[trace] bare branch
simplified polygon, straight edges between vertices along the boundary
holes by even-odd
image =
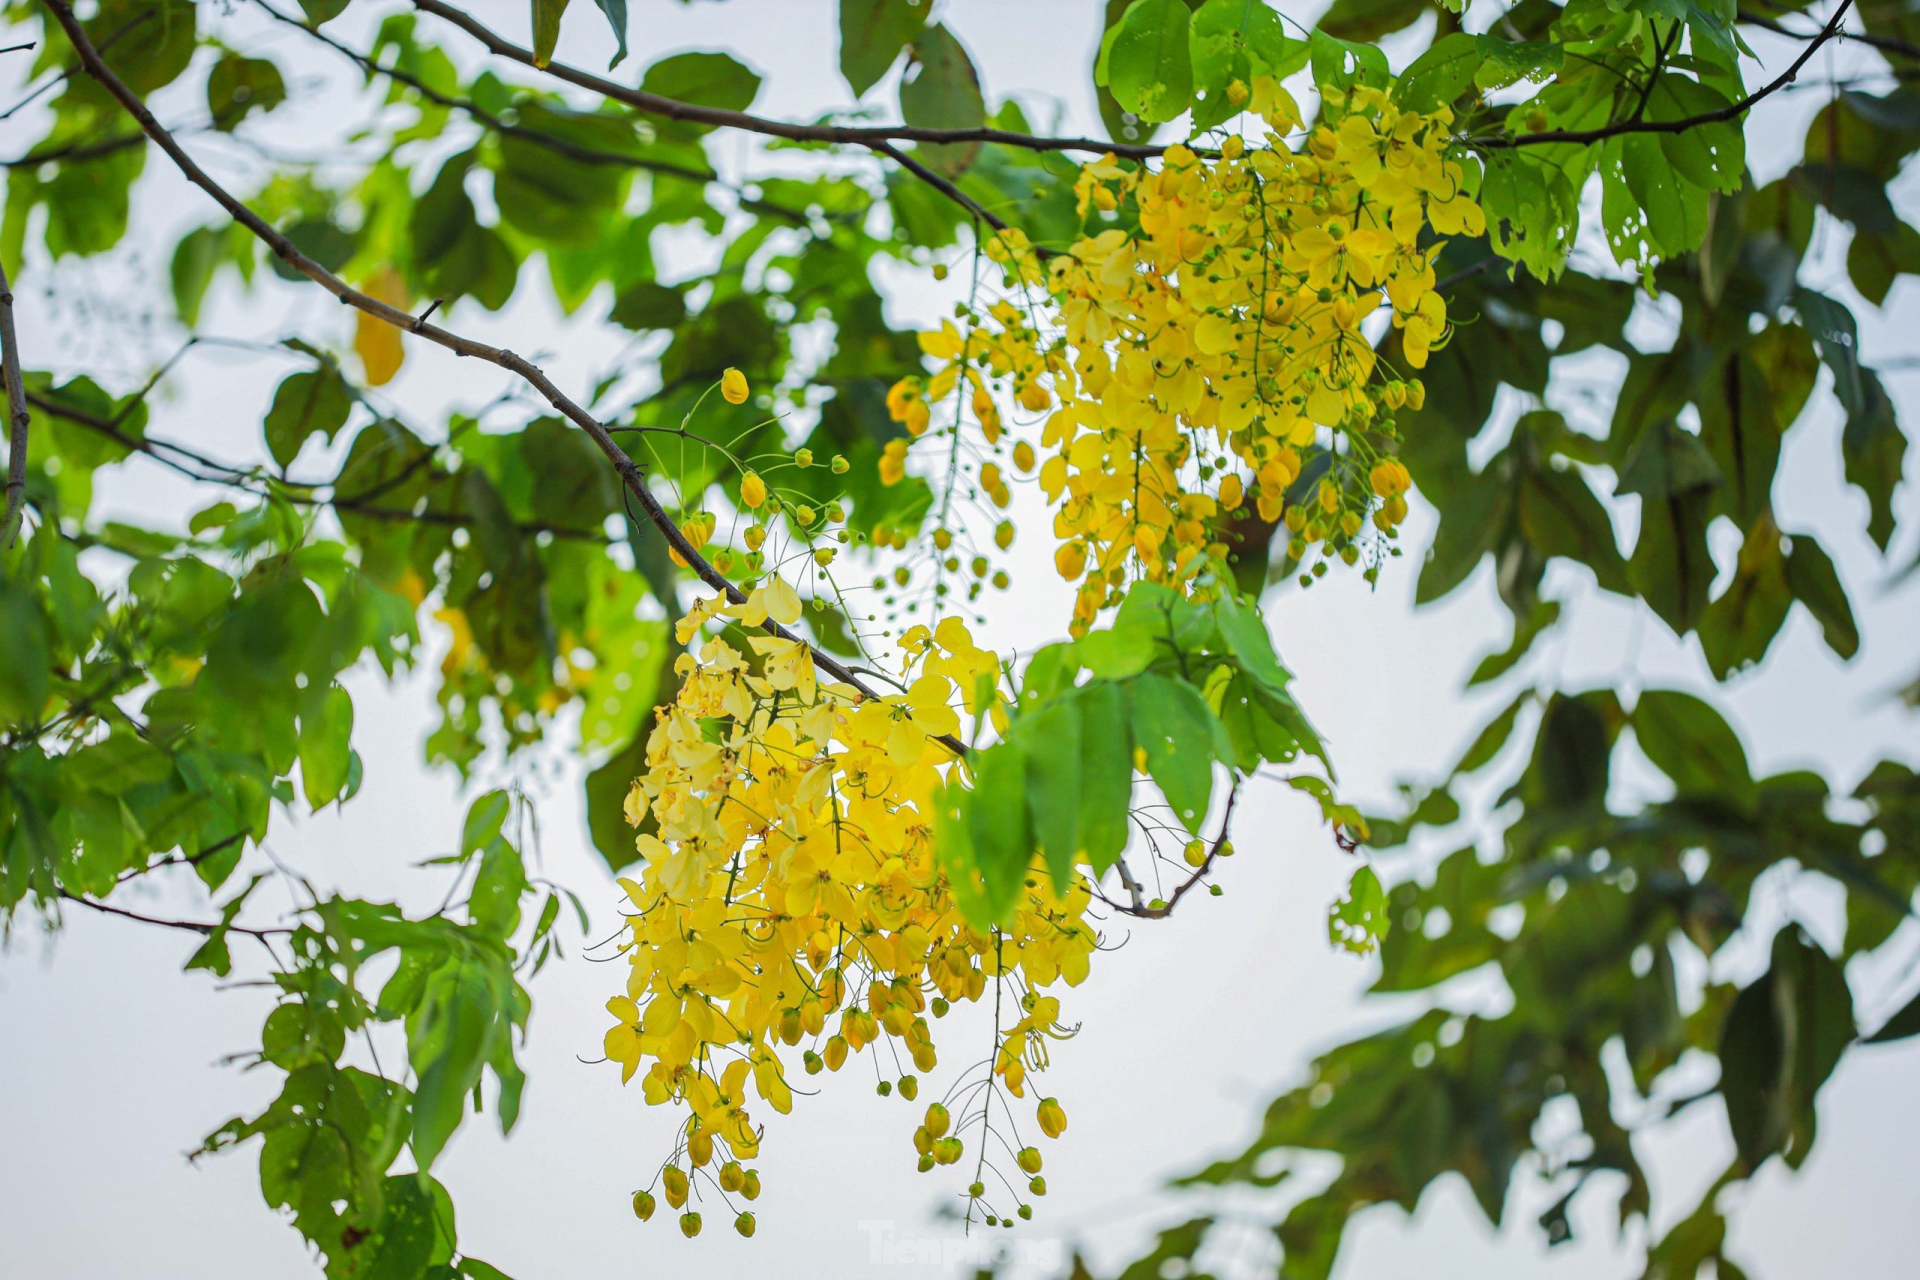
[[[460,512],[384,507],[372,501],[374,491],[352,496],[340,495],[338,481],[303,483],[283,481],[277,494],[248,483],[256,473],[155,435],[131,436],[115,422],[29,392],[28,401],[47,414],[67,420],[145,456],[193,482],[219,485],[263,499],[275,497],[301,507],[326,507],[374,519],[414,522],[452,527],[470,527],[476,521]],[[514,527],[523,534],[549,534],[558,539],[602,543],[614,541],[602,530],[533,522],[515,522]],[[324,499],[298,490],[332,490]],[[436,479],[450,478],[448,473],[438,468],[429,473]]]
[[[0,522],[0,549],[10,549],[16,542],[23,518],[31,414],[27,407],[13,314],[13,297],[4,267],[0,264],[0,376],[4,377],[8,405],[9,453],[4,520]]]
[[[212,178],[181,147],[138,98],[101,59],[66,0],[43,0],[45,6],[66,32],[88,73],[133,117],[187,179],[212,197],[234,220],[264,242],[284,262],[334,295],[341,303],[465,357],[475,358],[512,372],[529,384],[559,412],[582,429],[613,465],[628,490],[669,545],[702,581],[735,604],[746,601],[746,594],[713,566],[667,513],[642,477],[641,468],[616,442],[603,424],[558,388],[537,366],[511,351],[487,345],[435,325],[422,323],[409,313],[354,289],[299,250],[290,240]],[[876,693],[839,660],[809,644],[815,666],[869,698]],[[764,629],[779,638],[805,643],[803,638],[769,618]],[[933,739],[958,756],[966,755],[967,747],[952,735],[934,735]]]
[[[1759,102],[1793,82],[1804,65],[1821,46],[1838,35],[1842,21],[1851,7],[1853,0],[1841,0],[1833,15],[1782,74],[1761,88],[1727,107],[1699,115],[1670,121],[1625,120],[1587,130],[1548,130],[1536,133],[1463,139],[1464,145],[1481,150],[1498,150],[1545,144],[1584,145],[1634,133],[1679,134],[1700,126],[1734,120]]]
[[[440,0],[413,0],[415,8],[455,24],[486,46],[492,53],[659,117],[738,130],[795,141],[862,146],[878,150],[878,144],[904,142],[942,144],[990,143],[1043,152],[1076,151],[1143,159],[1161,155],[1166,147],[1087,138],[1030,135],[988,127],[945,129],[903,125],[869,126],[812,125],[775,120],[742,112],[689,103],[632,88],[557,61],[540,66],[531,51],[507,41],[463,11]]]
[[[998,231],[1009,230],[1008,223],[962,191],[950,180],[888,142],[870,144],[873,151],[890,159],[964,208],[978,220]],[[1030,249],[1037,258],[1044,261],[1057,255],[1058,251],[1035,245]]]
[[[1844,40],[1865,45],[1884,53],[1895,54],[1920,61],[1920,45],[1896,38],[1864,33],[1847,32],[1842,36]],[[1775,34],[1794,39],[1815,40],[1820,34],[1796,31],[1770,17],[1743,8],[1736,11],[1736,20],[1742,24],[1756,26]]]
[[[60,894],[62,898],[102,913],[149,924],[208,935],[220,930],[250,936],[264,940],[274,936],[289,935],[294,931],[289,928],[255,928],[235,924],[171,919],[147,915],[92,900],[63,889]]]
[[[436,105],[461,112],[490,131],[532,142],[580,163],[624,167],[700,183],[716,184],[732,192],[743,210],[771,215],[804,227],[812,224],[807,212],[749,196],[714,170],[594,148],[547,132],[508,121],[469,100],[442,93],[424,81],[400,69],[380,63],[344,43],[261,0],[254,0],[255,5],[277,21],[299,30],[356,63],[370,75],[377,74],[409,88]]]
[[[1230,792],[1222,816],[1218,835],[1209,848],[1204,860],[1187,879],[1177,886],[1169,898],[1157,906],[1140,906],[1138,888],[1123,869],[1123,877],[1132,896],[1133,905],[1126,905],[1109,901],[1108,905],[1119,913],[1143,919],[1159,919],[1169,916],[1181,898],[1203,880],[1229,838],[1233,813],[1238,795],[1237,784]]]

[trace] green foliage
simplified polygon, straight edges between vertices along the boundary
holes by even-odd
[[[1037,872],[1112,871],[1140,813],[1153,838],[1198,842],[1254,773],[1278,764],[1347,841],[1371,846],[1327,920],[1333,943],[1379,957],[1373,989],[1429,1011],[1332,1050],[1267,1110],[1255,1140],[1187,1181],[1222,1188],[1272,1187],[1275,1153],[1335,1152],[1342,1170],[1276,1223],[1285,1276],[1326,1276],[1351,1216],[1458,1172],[1496,1225],[1545,1107],[1571,1100],[1590,1148],[1541,1222],[1557,1242],[1591,1174],[1612,1172],[1623,1218],[1649,1211],[1641,1106],[1684,1054],[1713,1058],[1739,1161],[1647,1254],[1661,1275],[1733,1274],[1717,1194],[1779,1157],[1797,1168],[1814,1146],[1816,1096],[1846,1053],[1920,1032],[1914,999],[1864,1036],[1844,967],[1892,938],[1920,889],[1920,786],[1909,764],[1886,760],[1849,788],[1804,771],[1755,777],[1735,726],[1699,692],[1555,688],[1528,660],[1572,623],[1555,564],[1698,640],[1716,681],[1760,667],[1797,606],[1842,661],[1862,646],[1851,590],[1832,559],[1850,530],[1800,527],[1774,503],[1790,435],[1837,405],[1839,462],[1875,546],[1892,547],[1908,439],[1849,306],[1803,268],[1816,239],[1845,229],[1847,282],[1872,307],[1920,269],[1920,234],[1890,196],[1920,141],[1914,86],[1828,95],[1784,177],[1760,187],[1747,168],[1749,79],[1744,10],[1658,1],[1516,5],[1483,32],[1420,0],[1338,0],[1310,33],[1258,0],[1109,0],[1094,82],[1110,136],[1139,146],[1161,128],[1210,149],[1233,128],[1236,83],[1310,75],[1308,126],[1338,123],[1355,88],[1385,89],[1406,109],[1448,108],[1486,236],[1455,236],[1434,262],[1455,330],[1424,371],[1425,404],[1395,414],[1400,451],[1439,524],[1415,588],[1423,605],[1463,589],[1486,559],[1514,630],[1467,683],[1514,682],[1447,777],[1367,816],[1335,798],[1329,754],[1301,711],[1255,606],[1221,583],[1207,604],[1138,584],[1109,624],[1030,656],[1004,728],[935,807],[935,841],[970,920],[990,926]],[[453,1203],[430,1171],[484,1095],[505,1132],[519,1115],[530,975],[559,953],[568,890],[529,877],[512,795],[482,794],[429,872],[455,881],[447,909],[421,918],[346,895],[308,900],[284,933],[250,924],[247,855],[292,815],[350,802],[364,783],[352,690],[417,669],[426,625],[439,659],[426,760],[465,775],[578,728],[590,838],[612,869],[637,857],[621,810],[658,702],[671,695],[686,577],[582,433],[523,404],[464,399],[435,422],[403,422],[343,333],[263,334],[250,353],[283,371],[267,401],[230,407],[261,422],[257,456],[230,463],[149,431],[148,399],[167,377],[217,378],[195,326],[224,290],[268,316],[264,288],[306,279],[232,221],[190,225],[164,257],[173,315],[189,345],[153,379],[29,370],[28,532],[0,558],[0,916],[57,921],[168,865],[189,867],[209,899],[184,966],[223,978],[261,962],[277,996],[252,1062],[280,1082],[275,1101],[209,1136],[207,1153],[259,1141],[261,1187],[337,1277],[499,1277],[459,1248]],[[199,110],[206,131],[266,144],[319,66],[366,78],[372,112],[349,166],[264,162],[241,196],[307,256],[398,306],[456,326],[536,295],[638,335],[584,402],[628,446],[676,520],[719,505],[734,459],[845,457],[781,481],[797,501],[844,503],[855,534],[918,531],[937,497],[924,479],[881,484],[888,386],[919,358],[873,280],[969,242],[978,213],[907,170],[747,160],[727,132],[580,94],[503,59],[479,64],[451,26],[388,15],[359,63],[313,37],[348,39],[344,0],[300,0],[304,19],[251,46],[229,10],[177,0],[103,0],[83,25],[133,92]],[[114,254],[144,233],[138,180],[163,159],[45,21],[29,56],[45,133],[9,157],[0,245],[27,328],[42,272]],[[841,0],[838,67],[857,98],[900,68],[899,117],[913,127],[1037,132],[1016,103],[991,100],[956,27],[909,0]],[[917,145],[914,158],[1051,250],[1082,232],[1072,163],[1056,153],[966,141]],[[1816,878],[1844,900],[1845,936],[1830,948],[1788,923],[1745,985],[1689,979],[1682,959],[1748,936],[1751,888],[1764,873]],[[669,54],[623,82],[708,108],[751,109],[761,77],[724,51]],[[205,505],[151,528],[125,524],[94,502],[96,478],[167,468],[196,483]],[[861,661],[865,617],[819,574],[805,624],[826,649]],[[1216,1220],[1200,1215],[1165,1232],[1128,1277],[1199,1255]],[[1609,360],[1619,392],[1576,407],[1555,381],[1573,359]],[[1457,1007],[1446,982],[1469,973],[1499,982],[1513,999],[1498,1017]],[[407,1041],[392,1077],[345,1063],[375,1027]],[[555,49],[565,0],[532,0],[524,23],[537,64]],[[1394,75],[1377,42],[1432,14],[1433,38]],[[1647,343],[1628,328],[1642,287],[1662,298],[1674,337]],[[1264,584],[1273,530],[1250,519],[1237,557],[1251,586]],[[1443,834],[1475,810],[1474,789],[1502,788],[1486,840]],[[724,369],[742,369],[759,399],[734,411],[703,395]],[[1898,4],[1858,11],[1870,34],[1920,40]],[[627,55],[625,0],[600,0],[612,67]],[[1667,779],[1665,799],[1629,802],[1627,758]],[[1622,270],[1570,251],[1583,234]]]
[[[1304,751],[1331,771],[1324,745],[1286,688],[1289,680],[1256,613],[1224,587],[1212,603],[1198,604],[1166,587],[1141,583],[1132,590],[1109,627],[1038,650],[1028,664],[1011,724],[996,744],[978,750],[968,763],[975,789],[950,796],[949,819],[967,826],[965,865],[978,876],[969,916],[984,926],[1003,916],[1029,878],[1035,848],[1056,883],[1064,883],[1075,865],[1088,864],[1098,877],[1111,869],[1128,841],[1127,816],[1138,770],[1156,786],[1174,821],[1154,825],[1179,842],[1200,835],[1215,796],[1215,766],[1225,766],[1235,787],[1264,763],[1293,764]],[[1346,819],[1323,781],[1314,793],[1334,822]]]

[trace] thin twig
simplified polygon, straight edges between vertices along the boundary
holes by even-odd
[[[181,147],[140,100],[100,58],[66,0],[43,0],[44,5],[67,33],[89,74],[133,117],[187,179],[212,197],[234,220],[264,242],[281,260],[334,295],[340,302],[465,357],[475,358],[515,373],[586,434],[614,466],[623,483],[670,546],[701,580],[737,605],[746,602],[746,594],[714,567],[667,513],[644,480],[639,466],[614,440],[604,425],[558,388],[537,366],[511,351],[487,345],[435,325],[417,324],[412,314],[358,291],[300,251],[288,238],[213,179]],[[869,698],[879,696],[843,664],[770,618],[763,628],[773,636],[806,644],[817,667]],[[966,746],[950,734],[929,736],[958,757],[967,754]]]
[[[1884,53],[1892,53],[1920,61],[1920,45],[1896,38],[1864,33],[1847,32],[1842,36],[1844,40],[1865,45]],[[1818,34],[1792,30],[1774,19],[1742,8],[1736,11],[1736,20],[1742,24],[1756,26],[1775,34],[1794,39],[1809,40],[1817,38]]]
[[[65,68],[59,73],[42,84],[29,91],[27,95],[0,114],[0,120],[7,119],[51,90],[69,79],[79,65],[75,64]],[[104,53],[134,29],[152,18],[155,12],[151,7],[131,18],[100,42],[98,48]]]
[[[9,422],[9,452],[4,521],[0,521],[0,549],[10,549],[16,542],[23,518],[31,414],[27,407],[13,314],[13,297],[4,267],[0,264],[0,375],[5,379]]]
[[[700,183],[711,183],[731,190],[743,211],[765,213],[804,227],[812,224],[806,211],[746,196],[739,186],[728,182],[718,172],[665,160],[599,149],[547,132],[507,121],[470,100],[440,92],[419,78],[400,69],[380,63],[344,43],[261,0],[254,0],[255,5],[273,18],[330,47],[372,75],[377,74],[409,88],[436,105],[465,114],[483,127],[499,134],[523,139],[584,164],[619,166]]]
[[[1122,914],[1145,919],[1159,919],[1169,916],[1181,898],[1204,879],[1216,858],[1229,839],[1232,817],[1238,794],[1237,784],[1230,792],[1222,815],[1219,833],[1208,850],[1204,861],[1158,906],[1141,906],[1137,889],[1130,876],[1123,876],[1133,896],[1133,906],[1109,902],[1110,907]]]
[[[1819,48],[1838,34],[1841,23],[1852,5],[1852,0],[1842,0],[1830,19],[1782,74],[1758,90],[1725,107],[1699,115],[1670,121],[1625,120],[1587,130],[1549,130],[1535,133],[1462,139],[1464,145],[1481,150],[1495,150],[1547,144],[1584,145],[1634,133],[1679,134],[1700,126],[1732,120],[1795,80],[1799,71]]]
[[[887,157],[961,206],[976,218],[990,226],[996,231],[1005,231],[1010,228],[1008,223],[962,191],[950,180],[888,142],[869,144],[874,152]],[[1030,247],[1035,256],[1043,261],[1056,256],[1058,251],[1035,245]]]
[[[222,930],[265,940],[275,935],[289,935],[294,931],[289,928],[255,928],[235,924],[171,919],[147,915],[96,901],[62,889],[59,895],[65,900],[77,903],[99,912],[154,925],[209,935]]]
[[[531,51],[507,41],[463,11],[440,0],[413,0],[415,8],[451,22],[485,45],[492,53],[659,117],[804,142],[876,147],[880,143],[903,142],[942,144],[990,143],[1043,152],[1076,151],[1141,159],[1162,155],[1167,147],[1147,144],[1128,144],[1094,138],[1039,136],[986,127],[947,129],[905,125],[868,126],[808,125],[756,116],[749,113],[694,104],[629,87],[555,60],[541,67]]]
[[[191,481],[222,486],[262,499],[277,497],[298,507],[328,507],[368,518],[467,528],[478,521],[460,512],[429,509],[417,512],[406,508],[378,506],[370,500],[381,489],[377,485],[358,495],[341,495],[338,480],[323,483],[276,480],[277,493],[248,484],[256,472],[215,459],[172,441],[149,434],[138,436],[128,434],[114,422],[30,392],[27,400],[44,412],[116,441],[122,447],[145,456]],[[515,520],[514,528],[524,535],[549,534],[560,540],[606,543],[612,541],[603,530]],[[302,490],[331,489],[330,496],[323,498]],[[437,469],[430,473],[437,480],[449,479],[449,473]],[[170,454],[178,454],[201,469],[181,461]]]

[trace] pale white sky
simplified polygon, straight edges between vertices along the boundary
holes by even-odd
[[[74,912],[55,939],[19,927],[0,961],[0,1269],[23,1280],[310,1275],[304,1243],[259,1200],[255,1148],[189,1167],[181,1155],[231,1115],[256,1111],[278,1086],[277,1072],[241,1073],[217,1060],[255,1046],[269,998],[178,971],[194,944],[188,936]],[[1247,1140],[1266,1099],[1298,1079],[1311,1053],[1398,1015],[1359,1000],[1372,966],[1328,948],[1323,918],[1349,867],[1305,803],[1270,786],[1244,809],[1224,898],[1187,903],[1172,921],[1137,928],[1062,1005],[1085,1029],[1058,1049],[1047,1087],[1069,1108],[1073,1128],[1047,1150],[1049,1195],[1014,1239],[1118,1262],[1195,1208],[1160,1185]],[[644,1105],[595,1059],[617,973],[582,960],[568,924],[571,957],[537,978],[524,1112],[511,1141],[471,1120],[435,1169],[455,1195],[462,1247],[523,1280],[582,1274],[859,1276],[876,1267],[875,1240],[950,1243],[956,1234],[933,1216],[962,1186],[912,1172],[912,1106],[875,1097],[862,1061],[772,1125],[764,1145],[758,1238],[742,1242],[717,1221],[690,1243],[667,1221],[635,1223],[626,1201],[664,1152],[676,1116]],[[1269,598],[1272,630],[1353,796],[1382,800],[1396,779],[1434,776],[1509,696],[1510,685],[1458,697],[1466,671],[1508,635],[1486,566],[1443,604],[1413,613],[1411,560],[1392,566],[1372,593],[1353,575]],[[1913,558],[1920,507],[1910,483],[1896,497],[1906,527],[1886,563],[1864,537],[1865,499],[1840,483],[1839,418],[1824,384],[1781,460],[1781,524],[1816,530],[1852,593],[1865,641],[1852,664],[1837,661],[1797,611],[1761,669],[1720,690],[1759,771],[1815,765],[1846,787],[1883,754],[1920,761],[1920,733],[1888,700],[1915,673],[1920,587],[1888,588],[1889,567]],[[1919,1238],[1904,1174],[1920,1136],[1911,1085],[1920,1050],[1907,1045],[1852,1054],[1822,1096],[1819,1148],[1797,1176],[1773,1163],[1733,1207],[1732,1248],[1757,1276],[1905,1275]],[[271,855],[321,884],[431,910],[445,884],[410,864],[446,850],[465,804],[454,777],[421,765],[432,687],[421,677],[389,690],[364,677],[354,688],[366,786],[342,814],[277,818]],[[176,236],[214,211],[152,156],[131,255],[49,271],[38,260],[16,285],[28,366],[136,381],[178,343],[165,299],[165,259]],[[1605,1178],[1579,1202],[1576,1242],[1547,1257],[1533,1218],[1553,1197],[1536,1178],[1520,1177],[1497,1237],[1454,1177],[1436,1183],[1413,1219],[1379,1208],[1350,1234],[1337,1275],[1616,1277],[1633,1271],[1645,1224],[1616,1239]],[[655,56],[687,48],[728,48],[766,76],[757,110],[798,119],[846,104],[830,0],[633,1],[631,79]],[[1102,6],[1080,0],[948,0],[940,9],[972,51],[992,98],[1018,93],[1037,121],[1057,105],[1065,129],[1097,128],[1086,72]],[[1548,582],[1574,613],[1574,633],[1529,660],[1570,686],[1710,688],[1698,649],[1561,566]],[[284,363],[204,350],[164,386],[152,428],[232,458],[260,456],[259,420]],[[603,937],[616,924],[616,890],[584,837],[578,760],[557,749],[507,770],[484,764],[475,788],[517,780],[540,797],[542,871],[581,892]],[[349,68],[295,33],[254,22],[241,6],[235,41],[280,56],[295,97],[260,133],[304,154],[324,154],[362,115]],[[587,386],[621,342],[594,322],[604,298],[569,323],[534,289],[502,317],[462,307],[450,319],[464,333],[535,352],[563,388]],[[244,299],[222,282],[202,315],[205,332],[346,343],[349,319],[316,289],[275,283]],[[1706,1104],[1641,1151],[1652,1169],[1657,1230],[1687,1209],[1732,1152],[1719,1107]],[[490,400],[510,379],[415,345],[390,397],[423,424]],[[1844,283],[1845,232],[1826,231],[1815,278],[1860,313],[1865,359],[1912,354],[1920,288],[1903,279],[1877,316]],[[1024,649],[1052,637],[1067,606],[1032,537],[1033,569],[993,613],[984,643]],[[179,517],[212,499],[138,462],[100,479],[95,510],[149,519]],[[1765,104],[1748,136],[1762,181],[1781,171],[1820,95],[1796,93]],[[1910,926],[1886,963],[1852,973],[1864,1018],[1896,1008],[1920,938]],[[920,271],[887,269],[894,318],[933,318],[946,298]],[[607,46],[598,11],[582,2],[569,14],[560,56],[597,68]],[[1775,921],[1789,908],[1833,942],[1835,898],[1761,892],[1757,911]],[[1599,359],[1572,371],[1550,398],[1560,408],[1618,384],[1619,365]],[[1270,1251],[1253,1216],[1241,1250],[1204,1259],[1220,1275],[1271,1273]],[[243,186],[255,162],[231,141],[200,137],[190,144],[213,173]],[[144,908],[205,915],[195,882],[156,876]],[[505,34],[525,39],[525,4],[487,1],[469,7]],[[0,152],[18,154],[45,123],[26,111],[0,125]],[[358,41],[391,6],[361,2],[337,27]],[[1911,430],[1920,402],[1912,370],[1887,376]],[[204,109],[191,91],[170,91],[154,104],[163,120]],[[754,164],[750,141],[716,143],[722,165]],[[1754,37],[1770,76],[1789,46]],[[237,979],[259,975],[259,958],[236,944]],[[1411,546],[1430,538],[1432,514],[1416,504]],[[288,904],[270,884],[255,899],[263,918]],[[24,63],[0,63],[9,102]],[[421,20],[465,59],[459,33]],[[904,1275],[942,1275],[937,1265],[884,1265]],[[1865,55],[1840,49],[1833,66],[1869,65]],[[669,251],[663,271],[693,270]]]

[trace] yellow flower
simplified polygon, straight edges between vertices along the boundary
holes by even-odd
[[[738,368],[728,367],[723,373],[720,385],[723,398],[730,404],[739,405],[744,403],[749,395],[749,387],[744,374]]]

